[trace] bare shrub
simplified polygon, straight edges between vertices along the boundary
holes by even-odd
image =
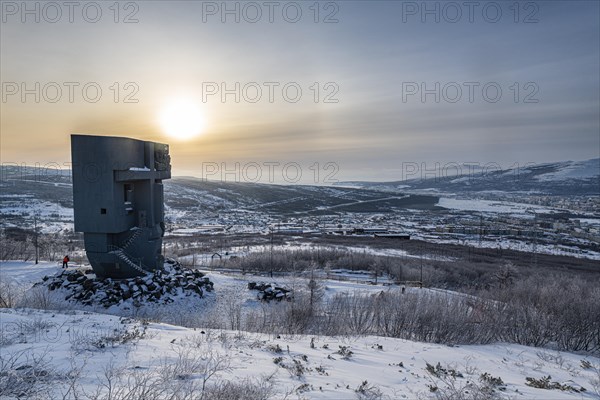
[[[486,399],[491,400],[508,399],[509,397],[503,394],[505,388],[504,383],[501,378],[492,376],[486,373],[482,374],[478,382],[464,378],[461,372],[450,366],[443,367],[439,362],[435,365],[427,363],[425,368],[429,374],[430,383],[429,385],[430,397],[441,400],[473,400]]]
[[[185,347],[180,347],[175,350],[177,355],[175,361],[171,360],[165,359],[160,370],[160,377],[162,384],[174,390],[182,386],[188,386],[186,390],[200,390],[203,394],[208,383],[216,374],[230,370],[230,363],[229,356],[225,354],[220,354],[211,350],[205,351],[191,350]]]
[[[229,400],[233,399],[240,400],[266,400],[271,398],[274,394],[272,380],[268,377],[263,377],[255,380],[247,379],[235,382],[231,381],[225,381],[212,385],[205,389],[204,394],[204,398],[214,400]]]
[[[375,295],[367,295],[360,293],[336,295],[326,306],[327,319],[323,322],[328,335],[362,335],[371,334],[431,342],[453,344],[490,343],[495,337],[492,321],[487,310],[495,312],[489,302],[459,296],[430,294],[401,294],[394,292],[381,292]]]
[[[238,397],[225,397],[229,394],[246,392],[257,397],[246,398],[269,398],[271,385],[267,377],[256,381],[247,380],[235,383],[218,382],[217,374],[229,370],[229,356],[211,351],[200,352],[189,347],[179,347],[175,349],[176,355],[175,359],[165,357],[157,369],[130,367],[118,367],[111,363],[106,365],[102,376],[98,377],[101,381],[95,391],[87,396],[90,400],[107,400],[111,399],[128,400],[143,399],[147,400],[170,399],[226,399]]]
[[[91,334],[87,332],[82,333],[77,331],[73,332],[69,337],[72,351],[78,354],[87,351],[94,351],[117,347],[123,345],[130,343],[135,343],[146,336],[146,326],[142,324],[141,326],[135,325],[131,327],[126,326],[110,330],[96,334]]]
[[[228,329],[233,330],[240,330],[242,327],[242,304],[240,298],[232,298],[227,301],[225,308],[227,314],[226,316],[229,324]]]
[[[371,384],[370,385],[366,379],[361,384],[355,391],[358,399],[363,400],[378,400],[383,398],[383,394],[379,388]]]
[[[46,286],[37,286],[25,291],[25,292],[17,304],[17,307],[29,308],[43,310],[63,310],[71,308],[71,307],[59,291],[50,291]]]
[[[600,288],[592,281],[588,281],[576,276],[551,275],[543,279],[529,277],[520,281],[516,281],[508,288],[479,292],[481,296],[492,298],[504,304],[497,314],[499,318],[498,325],[500,340],[526,345],[543,347],[552,344],[559,350],[572,351],[582,351],[599,354],[600,350]]]
[[[592,388],[592,392],[599,397],[600,397],[600,365],[594,365],[592,367],[594,371],[594,375],[590,380],[590,384]]]
[[[20,285],[12,280],[7,276],[3,274],[0,274],[0,308],[14,308],[20,301],[23,295],[24,287]]]
[[[313,311],[310,305],[310,296],[305,293],[294,291],[295,295],[292,301],[281,304],[281,307],[275,307],[271,308],[272,312],[280,313],[278,328],[279,331],[288,334],[301,334],[310,332],[313,321]]]
[[[552,390],[571,391],[577,393],[586,392],[586,389],[583,387],[575,387],[571,385],[566,384],[562,384],[558,382],[551,382],[552,377],[549,375],[538,379],[539,378],[526,377],[526,385],[532,387],[540,389]]]
[[[52,368],[45,352],[37,354],[28,349],[13,352],[4,351],[0,352],[0,397],[34,398],[43,397],[48,388],[56,377],[56,371]]]

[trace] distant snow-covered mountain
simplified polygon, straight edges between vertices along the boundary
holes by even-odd
[[[580,180],[594,179],[598,180],[600,172],[600,158],[581,161],[569,161],[561,163],[554,163],[554,171],[535,176],[537,180],[546,182],[551,181]]]
[[[410,179],[387,182],[349,181],[337,183],[342,186],[391,192],[409,192],[414,191],[427,193],[500,192],[523,193],[555,195],[600,195],[600,158],[581,161],[570,161],[529,165],[505,169],[491,167],[485,168],[478,167],[458,169],[464,173],[456,173],[457,169],[453,166],[440,166],[435,172],[428,170],[419,173],[418,168],[411,172]]]

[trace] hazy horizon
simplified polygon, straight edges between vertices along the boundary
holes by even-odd
[[[504,166],[497,163],[458,165],[454,162],[431,164],[411,162],[404,162],[401,169],[388,171],[398,174],[387,179],[380,179],[342,178],[337,172],[317,181],[314,174],[314,166],[300,166],[302,173],[309,171],[309,175],[297,180],[291,173],[295,171],[289,166],[289,176],[283,174],[286,163],[268,163],[259,164],[262,174],[261,178],[257,179],[255,173],[247,180],[244,169],[247,164],[240,164],[236,167],[232,164],[208,165],[197,174],[174,173],[172,178],[190,178],[217,183],[248,183],[282,185],[331,185],[358,182],[383,183],[390,182],[400,182],[414,180],[437,179],[456,176],[469,176],[473,177],[482,176],[502,170],[514,170],[516,174],[530,166],[537,166],[567,163],[583,163],[593,161],[598,161],[598,173],[600,177],[600,157],[581,160],[559,160],[552,162],[541,163],[513,164],[509,166]],[[17,179],[18,175],[33,174],[37,176],[70,176],[71,168],[71,162],[66,162],[62,164],[54,162],[32,165],[6,162],[2,164],[2,168],[16,168],[17,170],[13,172],[2,171],[0,180],[6,180]]]

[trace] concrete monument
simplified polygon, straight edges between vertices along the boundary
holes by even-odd
[[[83,232],[86,254],[95,274],[101,277],[128,278],[144,274],[163,267],[163,258],[161,254],[162,240],[164,233],[164,198],[162,181],[171,177],[169,146],[164,144],[121,137],[71,135],[73,193],[75,231]]]

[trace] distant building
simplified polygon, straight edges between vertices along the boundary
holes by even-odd
[[[359,228],[354,228],[352,233],[355,234],[361,235],[365,234],[369,235],[378,234],[383,234],[388,233],[388,229],[383,227],[357,227]]]
[[[409,234],[393,232],[389,232],[391,233],[375,233],[373,237],[380,238],[396,239],[401,240],[410,240],[410,236]]]

